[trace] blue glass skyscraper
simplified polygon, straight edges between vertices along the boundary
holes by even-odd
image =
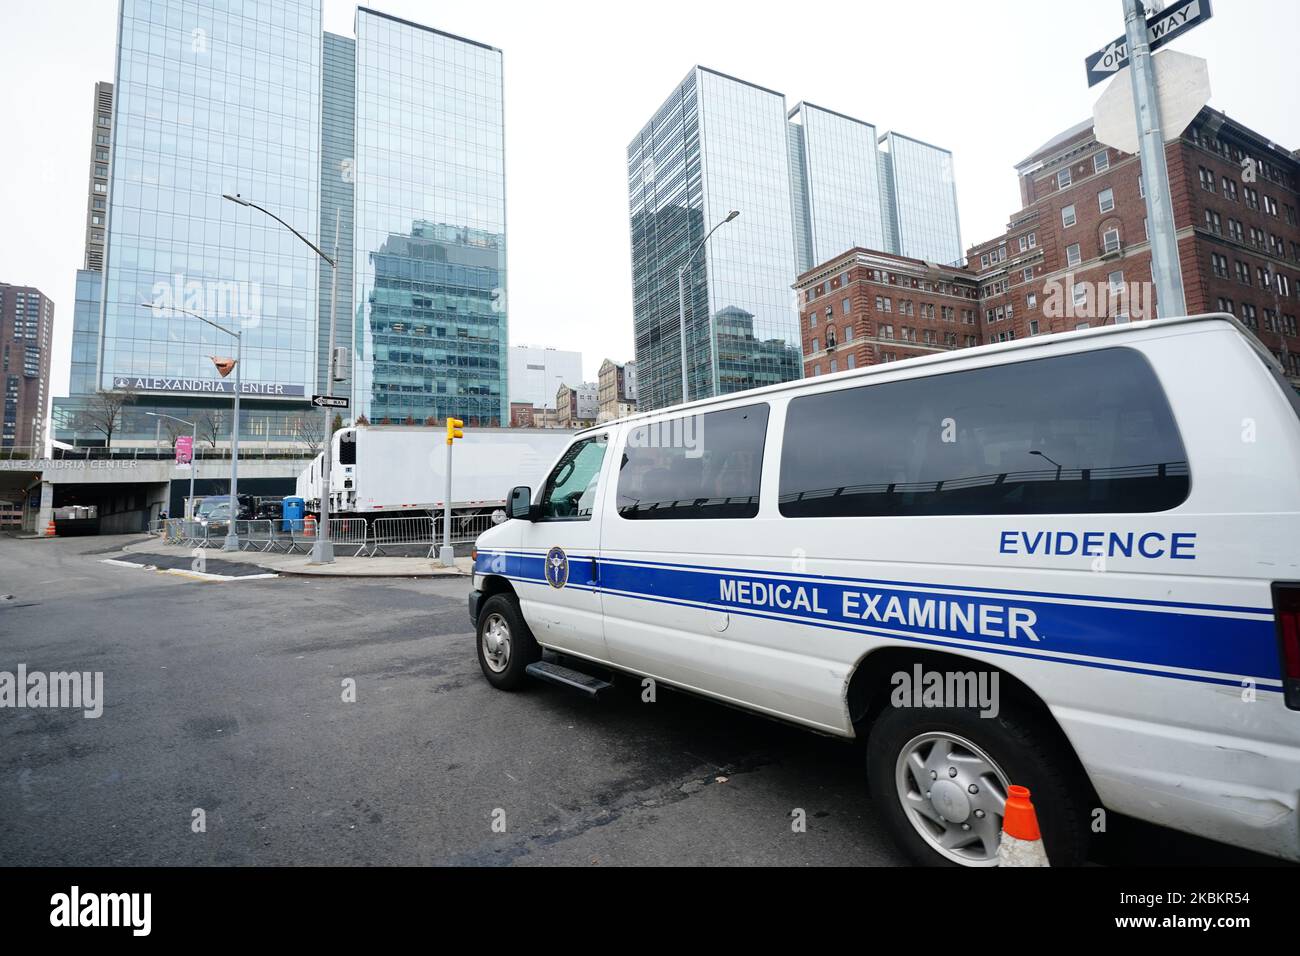
[[[356,18],[356,219],[353,302],[357,411],[373,422],[420,423],[453,415],[472,425],[508,424],[504,135],[501,50],[362,8]]]
[[[650,410],[682,400],[682,367],[677,272],[709,230],[735,208],[741,215],[718,230],[692,262],[685,295],[686,361],[690,399],[797,378],[801,373],[797,301],[791,287],[799,274],[856,246],[951,263],[961,255],[950,154],[905,137],[879,136],[872,124],[801,101],[787,113],[783,94],[697,65],[684,79],[627,148],[639,406]]]
[[[320,0],[121,0],[102,304],[93,330],[77,326],[72,394],[55,418],[61,440],[76,440],[75,411],[96,389],[135,391],[119,435],[152,440],[158,425],[143,414],[152,408],[189,419],[227,414],[215,439],[228,440],[230,381],[221,379],[209,357],[234,355],[234,341],[174,308],[193,311],[243,332],[244,436],[293,443],[314,418],[307,400],[314,391],[353,395],[352,414],[401,423],[455,415],[484,425],[507,419],[503,130],[500,51],[363,8],[356,12],[356,40],[323,33]],[[331,271],[301,241],[272,219],[221,198],[236,192],[271,211],[329,254],[333,252],[336,218],[340,225],[336,342],[353,346],[352,382],[329,383],[326,371]],[[78,316],[96,290],[79,284]]]

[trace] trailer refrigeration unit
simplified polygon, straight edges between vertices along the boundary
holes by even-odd
[[[334,517],[389,517],[442,511],[445,491],[445,428],[437,427],[373,425],[343,428],[333,435],[330,513]],[[553,429],[466,428],[465,437],[457,441],[453,457],[452,510],[461,515],[490,512],[503,506],[514,486],[524,484],[537,488],[572,437],[573,431]],[[318,455],[298,477],[295,494],[305,500],[308,512],[320,512],[322,456]]]

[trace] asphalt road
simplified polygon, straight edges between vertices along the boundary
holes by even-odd
[[[0,671],[103,671],[104,711],[96,720],[71,710],[0,709],[0,865],[547,864],[894,865],[902,862],[867,799],[858,747],[676,693],[661,691],[655,704],[643,704],[634,682],[597,704],[545,684],[514,695],[495,691],[480,676],[465,606],[468,579],[330,580],[290,577],[217,583],[103,562],[131,538],[79,538],[29,542],[0,536]],[[1251,863],[1268,861],[1154,827],[1115,819],[1098,854],[1100,863]],[[806,811],[807,831],[791,832],[793,809]],[[195,810],[202,810],[206,831],[194,832]],[[355,685],[355,702],[343,699],[348,681]]]

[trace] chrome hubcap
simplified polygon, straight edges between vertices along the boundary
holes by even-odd
[[[897,761],[895,778],[897,795],[911,824],[928,844],[945,858],[966,866],[992,866],[997,864],[997,854],[1009,781],[1002,769],[983,751],[973,743],[957,735],[944,732],[927,732],[914,737],[901,750]]]
[[[484,658],[489,668],[496,674],[505,670],[510,661],[511,639],[509,626],[503,616],[497,613],[492,613],[483,626],[481,640]]]

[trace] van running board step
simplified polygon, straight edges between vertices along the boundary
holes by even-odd
[[[586,673],[544,660],[531,663],[526,667],[526,673],[536,678],[577,691],[595,699],[604,691],[613,686],[612,682],[606,681]]]

